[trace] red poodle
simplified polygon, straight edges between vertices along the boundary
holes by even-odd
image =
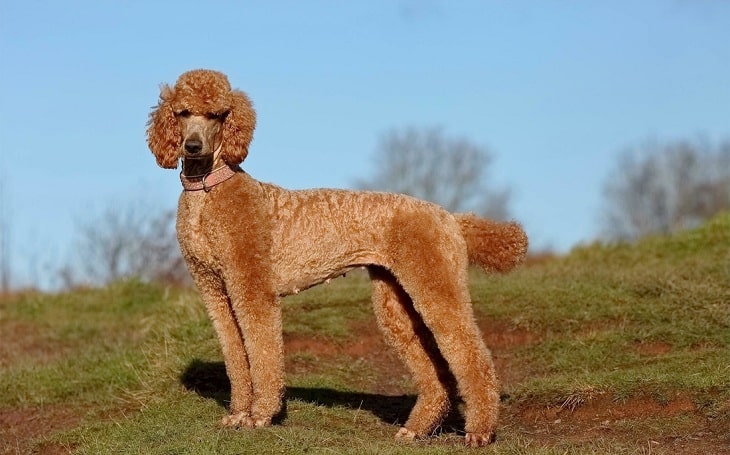
[[[365,266],[373,282],[372,300],[379,327],[415,378],[419,396],[410,416],[395,437],[411,439],[430,435],[449,410],[450,374],[455,378],[457,390],[465,404],[465,443],[470,446],[480,446],[492,441],[499,412],[499,387],[492,359],[475,323],[468,287],[467,266],[473,262],[488,271],[506,272],[522,262],[527,250],[527,236],[517,223],[497,223],[468,214],[453,214],[434,204],[399,194],[324,189],[292,191],[255,180],[238,166],[247,156],[257,118],[247,95],[231,88],[225,74],[204,69],[182,73],[174,87],[162,86],[159,105],[149,115],[148,144],[162,168],[175,168],[182,161],[181,181],[184,189],[179,201],[177,228],[180,247],[217,332],[231,385],[230,414],[222,420],[224,426],[257,427],[269,425],[282,406],[285,384],[280,298]]]

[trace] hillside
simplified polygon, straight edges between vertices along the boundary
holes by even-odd
[[[364,275],[356,273],[284,300],[287,384],[287,411],[280,425],[258,431],[234,431],[217,428],[230,392],[214,333],[196,292],[128,281],[100,289],[87,289],[53,295],[25,293],[0,299],[0,403],[0,453],[147,453],[468,453],[460,444],[460,416],[454,412],[432,440],[406,444],[391,439],[414,401],[412,383],[398,360],[381,342],[369,305],[369,285]],[[668,237],[647,238],[635,245],[593,245],[575,249],[568,255],[500,277],[472,273],[472,298],[485,339],[493,353],[502,382],[503,406],[497,442],[480,452],[504,454],[730,453],[730,214],[725,214],[694,230]]]

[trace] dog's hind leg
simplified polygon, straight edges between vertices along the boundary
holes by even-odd
[[[499,386],[491,356],[483,341],[473,316],[468,290],[466,286],[460,287],[455,283],[436,283],[437,277],[424,275],[416,289],[408,287],[411,282],[403,285],[413,298],[414,307],[432,333],[440,351],[457,381],[458,390],[465,403],[464,413],[465,423],[465,443],[470,446],[480,446],[490,443],[493,438],[499,412]]]
[[[449,393],[455,386],[453,380],[432,336],[413,307],[410,298],[403,290],[393,275],[385,269],[373,266],[368,269],[373,283],[372,299],[378,324],[388,344],[392,346],[404,362],[414,378],[418,392],[417,401],[407,421],[395,437],[408,439],[429,436],[440,423],[449,410]]]
[[[415,212],[405,214],[394,220],[389,250],[392,258],[391,270],[412,300],[413,306],[435,338],[438,348],[456,379],[459,393],[464,400],[465,442],[471,446],[480,446],[489,443],[493,438],[500,407],[499,386],[491,356],[484,343],[475,321],[469,293],[467,269],[468,263],[466,245],[453,219]]]

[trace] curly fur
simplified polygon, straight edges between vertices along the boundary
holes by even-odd
[[[183,137],[175,114],[187,110],[193,115],[229,113],[223,128],[222,138],[223,148],[221,152],[223,161],[232,166],[238,165],[246,158],[256,123],[256,114],[248,97],[242,91],[232,90],[226,76],[219,73],[207,71],[194,71],[183,74],[172,89],[166,84],[161,85],[160,103],[150,116],[147,133],[149,147],[154,150],[157,161],[161,167],[175,169],[177,165]]]
[[[282,407],[284,363],[280,298],[341,275],[356,267],[367,267],[373,282],[373,306],[380,329],[413,374],[419,394],[411,415],[395,437],[408,438],[429,436],[448,411],[454,384],[465,403],[465,442],[475,447],[491,441],[499,412],[499,387],[492,360],[475,323],[467,285],[467,266],[471,261],[489,271],[506,272],[521,262],[526,254],[527,238],[518,224],[493,222],[470,214],[452,214],[431,203],[397,194],[320,189],[295,192],[257,181],[236,167],[247,155],[257,116],[245,93],[231,89],[225,74],[208,70],[196,70],[182,74],[173,88],[162,85],[159,105],[149,115],[148,144],[161,167],[174,169],[182,158],[184,175],[196,176],[226,164],[238,170],[234,177],[206,191],[184,191],[179,200],[177,228],[181,249],[217,332],[231,385],[230,414],[222,420],[224,426],[253,427],[268,425]],[[192,125],[200,126],[210,134],[194,135]]]

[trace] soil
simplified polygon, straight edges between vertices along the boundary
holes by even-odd
[[[45,406],[41,407],[15,408],[0,409],[0,454],[15,454],[38,453],[52,455],[69,453],[73,448],[42,440],[43,437],[58,431],[67,430],[75,427],[81,420],[84,413],[83,409],[73,409],[69,407],[57,406]],[[36,442],[41,439],[40,445]]]
[[[616,402],[612,397],[597,394],[585,397],[568,397],[564,402],[545,407],[509,398],[503,404],[501,425],[533,441],[535,446],[555,447],[573,443],[584,444],[601,439],[628,448],[628,453],[717,454],[730,454],[730,441],[725,422],[713,422],[689,396],[677,396],[660,402],[650,397],[636,397]],[[351,337],[343,341],[299,336],[285,336],[288,371],[308,371],[323,361],[337,361],[365,362],[374,375],[362,385],[371,393],[396,396],[412,395],[414,390],[403,385],[408,373],[400,361],[384,343],[373,320],[355,323],[351,328]],[[74,448],[48,442],[48,435],[79,426],[88,410],[72,406],[55,405],[38,407],[0,408],[0,454],[44,453],[53,455],[70,453]],[[491,350],[503,383],[514,383],[528,376],[530,372],[517,370],[510,362],[512,350],[539,342],[539,336],[524,329],[516,329],[507,323],[479,320],[480,327]],[[2,333],[12,333],[0,350],[0,366],[8,365],[20,358],[32,357],[41,362],[61,356],[57,346],[39,336],[35,327],[0,321]],[[678,416],[684,417],[683,434],[657,430],[655,438],[635,428],[647,428],[647,424]],[[671,352],[672,346],[661,343],[644,343],[635,347],[643,356],[658,356]]]

